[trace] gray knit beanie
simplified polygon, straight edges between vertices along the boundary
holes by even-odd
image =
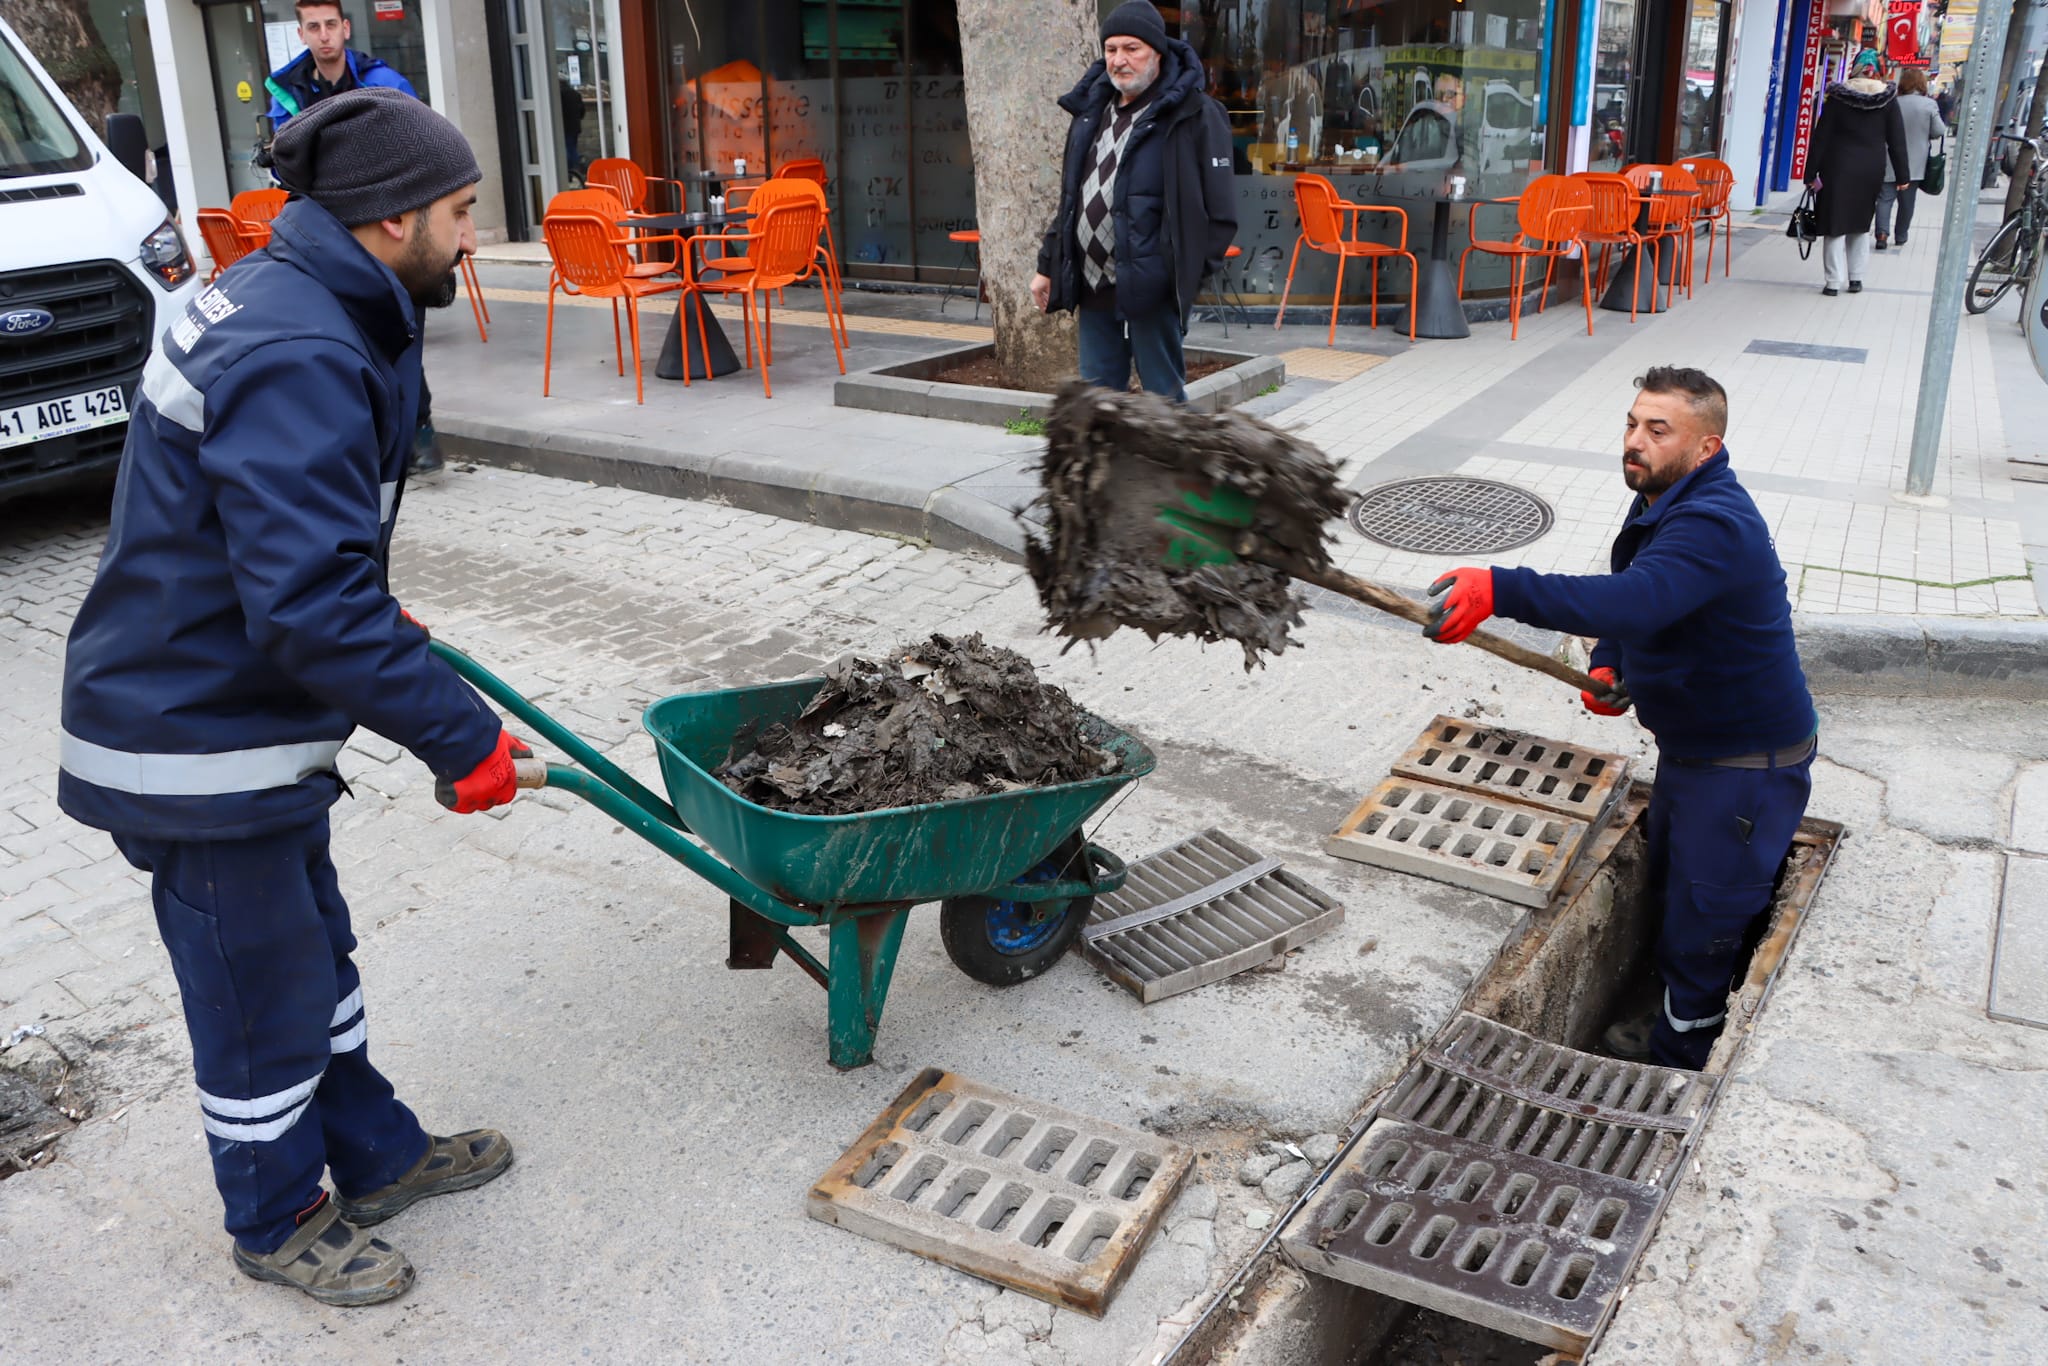
[[[352,227],[405,214],[483,179],[467,140],[451,122],[422,102],[395,89],[374,87],[354,90],[324,99],[290,120],[278,134],[272,148],[275,175],[284,187],[327,208],[345,226]]]

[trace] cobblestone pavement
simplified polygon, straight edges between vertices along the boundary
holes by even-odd
[[[423,1207],[398,1229],[423,1286],[387,1316],[327,1314],[229,1272],[195,1112],[177,998],[141,882],[102,835],[63,819],[54,804],[56,706],[65,629],[92,576],[104,505],[33,503],[0,537],[0,930],[0,1043],[24,1023],[49,1032],[6,1053],[9,1065],[40,1049],[76,1062],[93,1118],[58,1144],[47,1167],[0,1184],[0,1293],[26,1312],[5,1331],[41,1360],[118,1360],[172,1340],[260,1360],[338,1348],[353,1359],[554,1357],[585,1349],[622,1359],[1117,1362],[1149,1358],[1178,1315],[1260,1237],[1246,1216],[1272,1207],[1228,1176],[1247,1142],[1328,1132],[1453,1004],[1516,915],[1485,896],[1382,877],[1320,856],[1318,843],[1437,708],[1501,709],[1499,671],[1475,652],[1443,651],[1334,613],[1312,613],[1309,650],[1252,677],[1235,653],[1122,639],[1060,657],[1039,631],[1035,598],[1016,565],[696,503],[495,470],[457,471],[407,491],[394,556],[394,588],[410,611],[639,774],[653,771],[638,715],[649,699],[693,688],[802,676],[845,648],[873,650],[924,632],[978,630],[1029,653],[1088,705],[1141,732],[1162,759],[1097,836],[1132,857],[1217,824],[1302,867],[1346,903],[1349,919],[1289,963],[1146,1008],[1074,955],[1013,992],[980,987],[950,965],[929,907],[911,918],[872,1067],[840,1075],[824,1063],[824,996],[799,972],[727,973],[724,898],[564,793],[543,792],[483,817],[456,817],[433,804],[428,771],[390,742],[359,732],[339,761],[354,794],[334,807],[334,850],[361,943],[373,1051],[429,1123],[511,1130],[521,1161],[486,1194]],[[919,1068],[933,1064],[1113,1121],[1187,1136],[1203,1166],[1104,1320],[1056,1310],[804,1218],[803,1191]],[[1570,695],[1548,687],[1529,722],[1579,728]],[[100,1299],[146,1285],[151,1316],[97,1314]]]

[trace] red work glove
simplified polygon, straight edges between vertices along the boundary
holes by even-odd
[[[401,607],[401,616],[405,621],[418,629],[431,640],[431,632],[428,627],[407,610]]]
[[[466,776],[451,782],[444,779],[437,783],[436,798],[445,807],[463,815],[481,812],[513,800],[517,790],[514,760],[533,757],[530,748],[502,728],[496,745],[491,753]]]
[[[1425,636],[1441,643],[1456,643],[1464,640],[1495,611],[1492,569],[1467,567],[1453,570],[1433,583],[1429,590],[1432,599],[1430,619],[1424,630]]]
[[[1612,667],[1602,667],[1591,670],[1589,676],[1596,681],[1605,685],[1604,691],[1597,693],[1582,690],[1581,696],[1582,704],[1589,713],[1602,716],[1620,716],[1626,713],[1631,705],[1628,689]]]

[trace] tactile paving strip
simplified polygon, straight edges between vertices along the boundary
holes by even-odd
[[[1132,864],[1123,888],[1098,897],[1082,939],[1084,953],[1109,976],[1148,1004],[1246,970],[1329,930],[1344,919],[1343,905],[1218,829],[1212,829]]]
[[[1575,1354],[1586,1349],[1660,1211],[1663,1193],[1658,1188],[1575,1169],[1536,1158],[1509,1156],[1492,1147],[1381,1117],[1282,1234],[1283,1250],[1302,1268]]]
[[[1461,1012],[1409,1069],[1383,1107],[1382,1113],[1450,1136],[1486,1144],[1498,1150],[1649,1185],[1668,1185],[1676,1176],[1679,1160],[1712,1100],[1713,1081],[1704,1074],[1601,1057],[1542,1040],[1468,1012]]]
[[[1392,768],[1394,774],[1462,788],[1574,817],[1596,827],[1605,817],[1624,788],[1631,763],[1624,755],[1587,749],[1504,728],[1486,726],[1440,714]]]
[[[1590,829],[1585,821],[1470,791],[1397,776],[1380,784],[1326,841],[1325,850],[1332,855],[1448,882],[1531,907],[1546,906],[1567,874]]]
[[[1100,1317],[1172,1200],[1191,1163],[1190,1150],[1159,1138],[989,1088],[935,1067],[923,1070],[814,1186],[807,1201],[811,1216],[1037,1297]]]

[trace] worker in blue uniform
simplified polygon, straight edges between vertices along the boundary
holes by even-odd
[[[1609,691],[1581,696],[1588,711],[1613,717],[1633,706],[1658,743],[1658,769],[1647,819],[1651,887],[1660,895],[1662,918],[1654,959],[1663,985],[1662,1008],[1647,1032],[1647,1056],[1663,1065],[1702,1067],[1725,1019],[1726,1000],[1806,808],[1819,725],[1795,646],[1784,572],[1762,515],[1736,477],[1726,450],[1727,397],[1721,385],[1699,370],[1656,366],[1640,377],[1623,444],[1623,477],[1636,496],[1612,549],[1610,575],[1562,575],[1507,568],[1459,568],[1432,584],[1433,620],[1426,633],[1445,643],[1461,641],[1492,614],[1595,639],[1590,671]],[[1638,1038],[1625,1028],[1608,1033],[1615,1052],[1634,1052]]]
[[[335,756],[358,724],[405,746],[442,779],[454,810],[476,812],[512,799],[521,747],[428,644],[388,591],[387,563],[419,396],[421,309],[452,303],[457,255],[475,246],[470,214],[481,172],[463,135],[427,106],[391,90],[337,94],[291,121],[274,145],[279,176],[294,195],[274,223],[271,243],[202,292],[160,338],[141,379],[99,570],[69,634],[63,682],[59,804],[76,819],[111,833],[124,856],[151,875],[155,916],[181,991],[209,1148],[236,1264],[247,1276],[295,1286],[327,1305],[361,1305],[402,1295],[414,1278],[409,1261],[363,1229],[425,1197],[479,1185],[507,1169],[512,1148],[495,1130],[430,1136],[368,1057],[365,993],[350,955],[355,943],[329,851],[328,809],[344,789]]]
[[[1581,695],[1588,711],[1618,717],[1632,705],[1657,742],[1660,762],[1647,818],[1650,881],[1663,909],[1655,956],[1663,987],[1661,1011],[1650,1020],[1608,1031],[1612,1051],[1689,1069],[1704,1066],[1725,1017],[1726,998],[1805,811],[1818,722],[1796,651],[1784,573],[1759,510],[1737,480],[1724,447],[1728,399],[1722,386],[1699,370],[1656,366],[1640,377],[1623,444],[1623,480],[1637,495],[1612,549],[1610,575],[1555,575],[1520,569],[1458,568],[1433,583],[1432,639],[1460,642],[1491,615],[1598,639],[1589,671],[1605,690]],[[1183,568],[1234,560],[1256,510],[1244,493],[1227,486],[1182,494],[1158,515],[1167,535],[1163,562]]]

